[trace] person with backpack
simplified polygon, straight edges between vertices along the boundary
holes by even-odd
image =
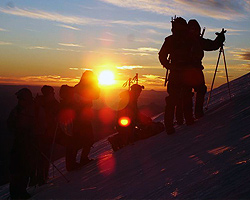
[[[172,20],[172,35],[165,38],[165,41],[162,46],[159,53],[159,61],[165,68],[170,70],[168,81],[167,90],[169,96],[166,97],[166,103],[164,119],[165,127],[167,134],[173,134],[175,131],[173,122],[174,120],[175,107],[178,105],[182,105],[185,119],[187,125],[193,124],[194,122],[192,111],[192,88],[187,84],[185,82],[188,67],[190,45],[187,37],[188,29],[186,20],[180,17],[178,17]]]

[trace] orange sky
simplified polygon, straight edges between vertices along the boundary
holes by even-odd
[[[219,1],[203,1],[199,3],[191,1],[161,1],[154,2],[147,0],[143,0],[139,4],[134,4],[129,1],[93,0],[80,1],[74,0],[69,2],[64,0],[40,3],[36,1],[29,2],[22,0],[15,2],[3,0],[0,5],[0,84],[15,84],[38,85],[48,84],[59,86],[63,84],[74,85],[79,79],[82,73],[87,69],[93,70],[98,76],[101,71],[109,69],[114,72],[116,81],[115,87],[119,88],[129,78],[133,77],[139,72],[139,83],[143,84],[147,89],[166,90],[163,86],[164,82],[165,72],[158,60],[158,54],[165,37],[171,34],[171,25],[170,20],[175,14],[188,20],[196,17],[202,27],[206,27],[205,38],[215,39],[215,33],[223,27],[227,30],[225,46],[226,58],[228,66],[229,77],[230,81],[249,72],[250,48],[249,32],[250,28],[249,18],[250,4],[247,0],[221,2]],[[203,60],[206,83],[209,89],[219,51],[214,52],[206,52]],[[221,62],[216,78],[215,87],[226,82],[224,66]]]

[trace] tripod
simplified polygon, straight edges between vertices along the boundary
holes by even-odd
[[[230,90],[229,81],[227,69],[225,54],[223,46],[223,44],[220,48],[217,62],[213,78],[211,86],[211,88],[208,99],[207,100],[207,104],[205,109],[206,109],[207,111],[210,100],[213,88],[216,75],[220,59],[221,54],[222,52],[223,58],[225,69],[227,81],[228,90],[230,99],[231,101],[231,94]]]

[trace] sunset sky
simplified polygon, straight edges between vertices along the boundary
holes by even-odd
[[[47,0],[40,1],[36,0],[18,0],[12,1],[0,0],[0,84],[34,84],[38,85],[49,84],[58,86],[64,84],[74,85],[79,79],[84,70],[91,69],[98,75],[101,71],[109,69],[115,73],[116,87],[121,87],[123,82],[139,73],[139,83],[143,84],[147,89],[163,90],[165,71],[159,63],[158,54],[165,37],[171,34],[171,18],[175,15],[180,16],[188,20],[194,18],[198,20],[202,28],[206,26],[205,38],[215,39],[215,32],[219,32],[223,28],[227,29],[225,47],[230,81],[250,71],[250,0],[187,0],[158,0],[154,1],[150,0],[56,0],[51,1]],[[218,51],[213,52],[206,52],[203,61],[207,85],[210,86],[218,55]],[[222,61],[216,79],[216,86],[226,82],[225,71]]]

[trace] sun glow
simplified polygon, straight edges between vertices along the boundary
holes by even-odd
[[[109,70],[104,70],[106,71],[102,71],[99,76],[98,79],[100,85],[111,85],[115,83],[114,77],[114,73],[113,72]]]

